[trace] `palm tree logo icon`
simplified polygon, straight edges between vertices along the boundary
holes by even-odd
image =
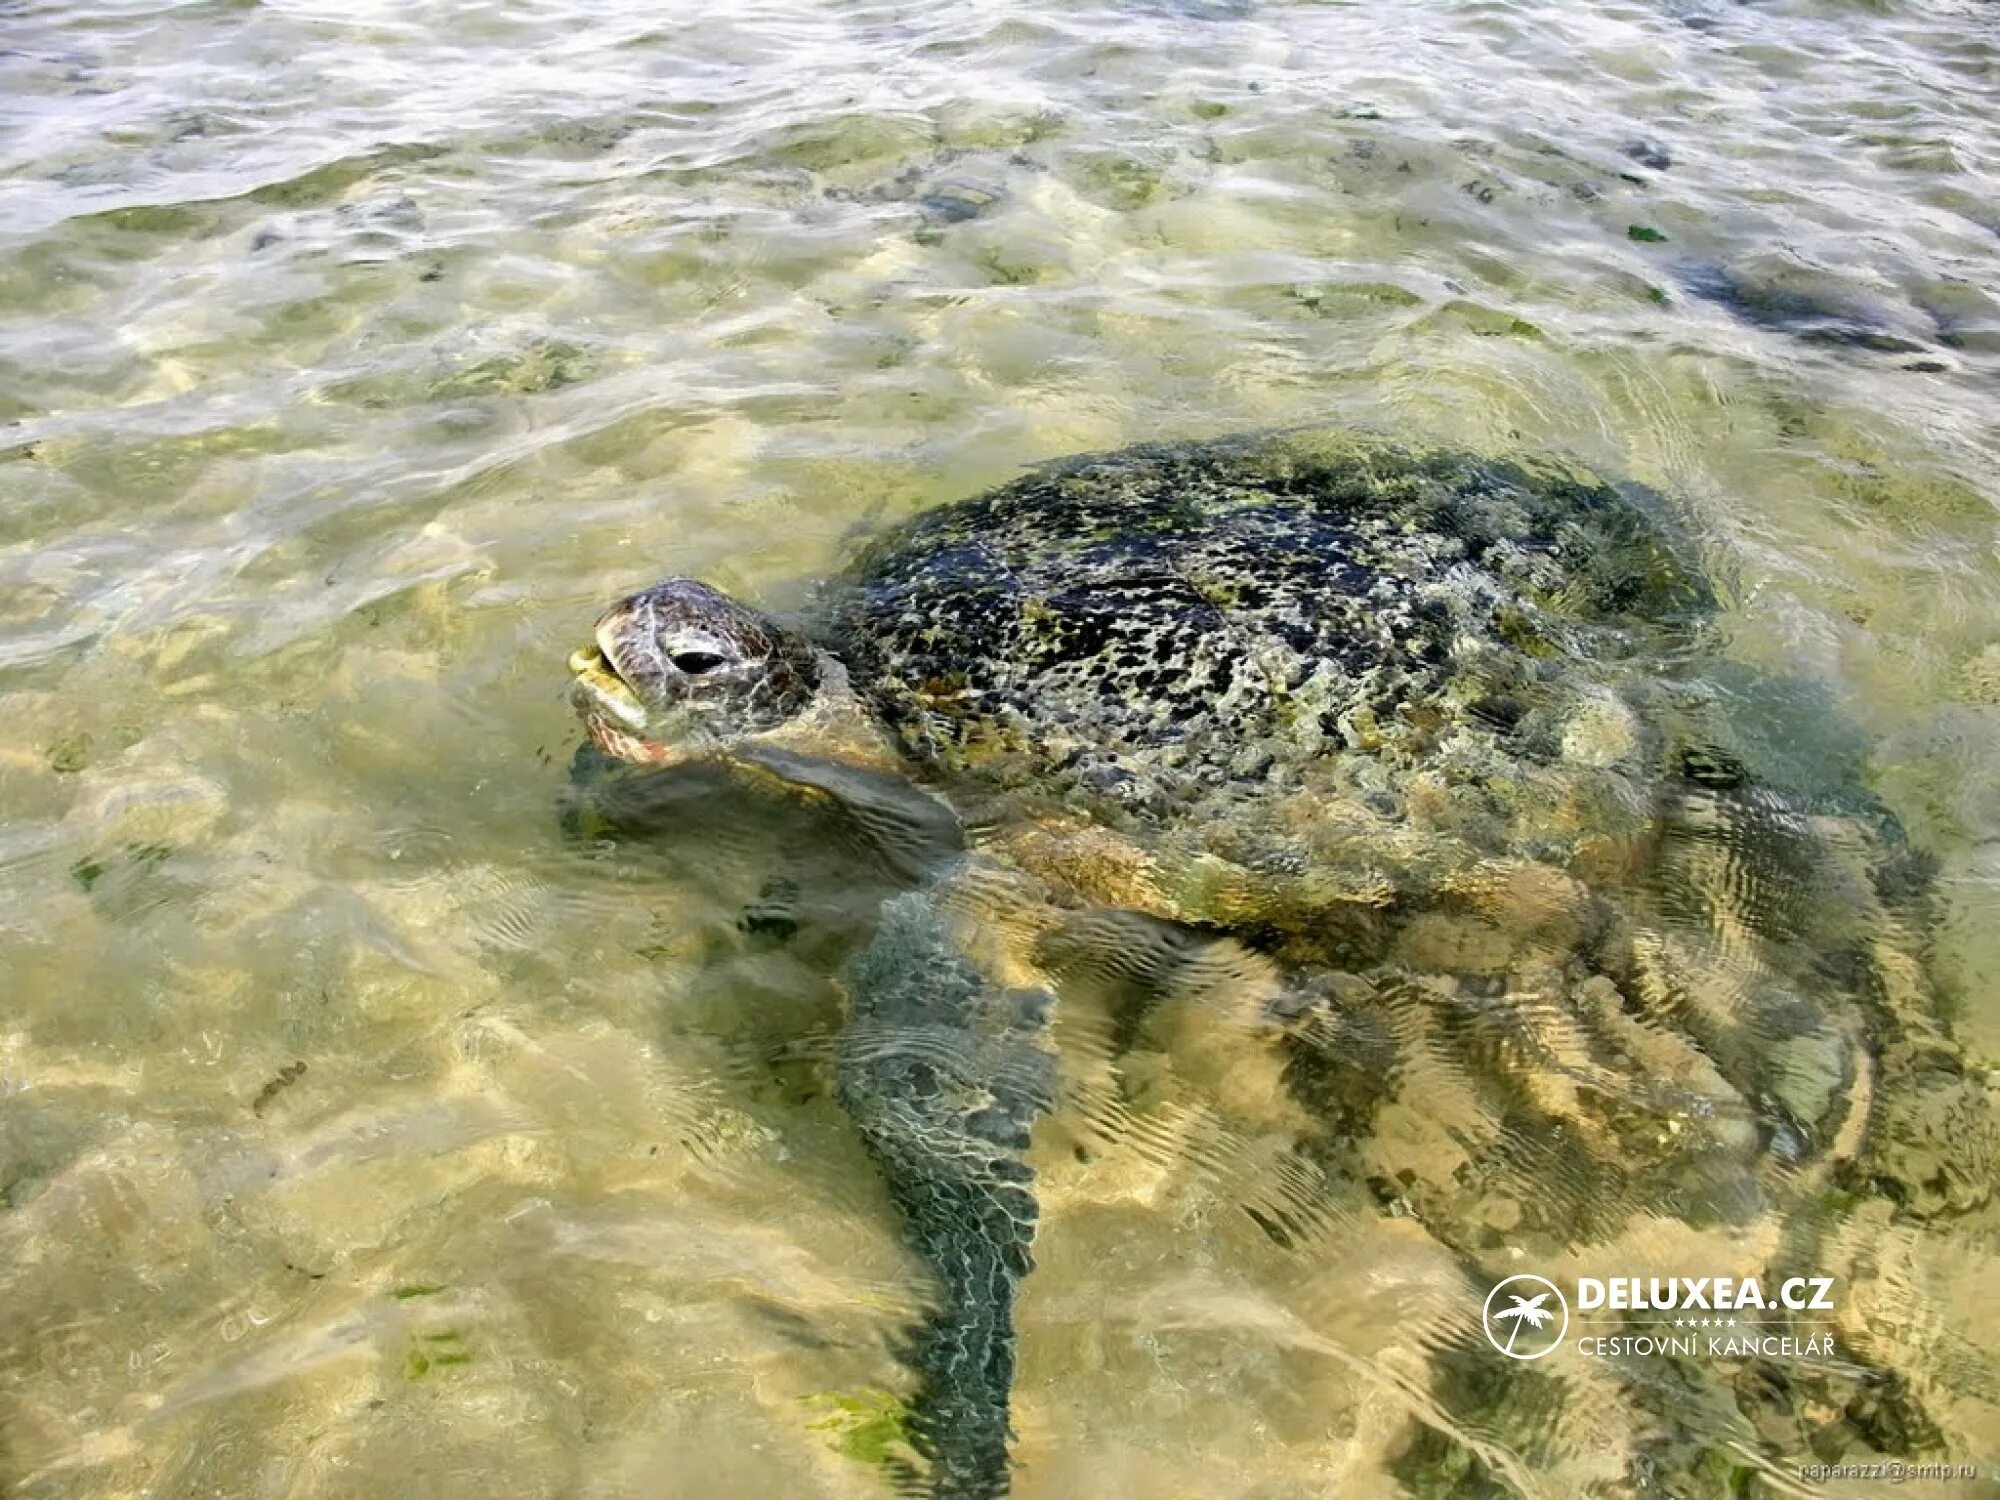
[[[1529,1324],[1537,1328],[1554,1318],[1554,1311],[1542,1306],[1549,1296],[1546,1291],[1529,1298],[1513,1294],[1511,1304],[1494,1315],[1497,1320],[1515,1320],[1515,1325],[1502,1352],[1511,1354],[1522,1324]]]
[[[1502,1354],[1518,1360],[1538,1359],[1553,1351],[1566,1336],[1569,1317],[1566,1299],[1556,1286],[1544,1278],[1532,1275],[1516,1275],[1500,1282],[1490,1290],[1483,1308],[1483,1318],[1487,1340]],[[1525,1343],[1521,1342],[1524,1330],[1532,1330]]]

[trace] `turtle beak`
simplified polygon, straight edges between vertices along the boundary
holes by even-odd
[[[644,730],[648,719],[647,711],[627,683],[619,676],[602,647],[596,645],[572,652],[567,665],[573,677],[572,695],[583,710],[601,712],[634,731]]]
[[[629,601],[602,615],[593,628],[593,637],[598,654],[612,673],[617,674],[621,649],[627,645],[633,632],[633,609]]]

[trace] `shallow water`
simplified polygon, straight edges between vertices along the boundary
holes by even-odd
[[[840,1017],[829,940],[866,913],[839,848],[782,819],[690,792],[673,853],[565,841],[553,811],[575,735],[560,668],[603,601],[673,571],[784,605],[861,530],[1079,450],[1304,422],[1354,424],[1487,450],[1554,449],[1672,496],[1725,587],[1728,658],[1814,686],[1865,745],[1868,781],[1938,866],[1933,965],[1972,1063],[2000,1053],[2000,43],[1988,5],[1968,3],[1489,3],[754,4],[211,4],[0,4],[0,1438],[0,1485],[25,1496],[877,1494],[907,1379],[895,1350],[926,1289],[821,1067]],[[1659,1464],[1682,1493],[1814,1491],[1789,1465],[1812,1458],[1731,1363],[1498,1367],[1478,1338],[1481,1274],[1743,1273],[1804,1223],[1817,1271],[1842,1277],[1841,1357],[1913,1389],[1932,1429],[1899,1442],[1863,1406],[1800,1418],[1844,1453],[1974,1461],[1982,1476],[1925,1493],[1990,1493],[2000,1452],[2000,1219],[1784,1200],[1746,1224],[1636,1216],[1609,1242],[1525,1232],[1496,1209],[1479,1254],[1447,1248],[1393,1192],[1334,1194],[1289,1236],[1238,1210],[1295,1194],[1286,1129],[1161,1044],[1146,1106],[1112,1111],[1090,1080],[1115,1049],[1080,1019],[1062,1039],[1081,1083],[1036,1145],[1044,1221],[1022,1314],[1017,1495],[1623,1494]],[[1416,1062],[1356,1169],[1409,1187],[1488,1151],[1532,1204],[1536,1158],[1509,1158],[1421,997],[1382,1010]],[[791,940],[741,920],[781,875],[814,917]]]

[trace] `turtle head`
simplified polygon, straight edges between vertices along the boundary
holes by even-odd
[[[736,742],[777,729],[810,708],[819,692],[821,671],[815,649],[803,636],[699,581],[674,577],[621,600],[596,621],[593,645],[571,655],[572,697],[591,737],[604,752],[622,760],[658,764],[727,751]]]

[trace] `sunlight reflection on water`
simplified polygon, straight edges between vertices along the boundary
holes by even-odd
[[[1875,788],[1938,867],[1936,965],[1975,1063],[2000,1051],[2000,561],[1996,561],[2000,51],[1983,8],[1949,1],[1307,3],[591,5],[27,4],[0,4],[0,782],[0,1483],[25,1495],[574,1495],[883,1493],[877,1426],[909,1390],[897,1343],[925,1294],[879,1182],[826,1088],[839,942],[878,893],[783,822],[691,795],[678,857],[564,844],[553,811],[574,740],[560,663],[605,600],[668,572],[695,573],[783,608],[864,530],[1074,451],[1306,421],[1353,423],[1481,449],[1553,449],[1673,495],[1726,589],[1729,656],[1819,688],[1853,730]],[[1528,1233],[1505,1194],[1450,1199],[1466,1237],[1565,1277],[1605,1264],[1741,1272],[1796,1241],[1848,1285],[1839,1334],[1879,1376],[1846,1406],[1809,1378],[1776,1392],[1708,1366],[1495,1374],[1479,1340],[1474,1254],[1409,1210],[1482,1163],[1519,1181],[1570,1169],[1496,1112],[1480,1059],[1531,1057],[1537,1110],[1574,1085],[1550,1011],[1453,1009],[1416,985],[1356,1000],[1328,1055],[1383,1060],[1398,1089],[1356,1138],[1369,1188],[1320,1201],[1289,1245],[1239,1209],[1299,1205],[1289,1103],[1233,1126],[1169,1016],[1110,1082],[1117,1039],[1085,1009],[1066,1022],[1073,1104],[1036,1139],[1044,1220],[1022,1316],[1017,1494],[1626,1494],[1651,1462],[1666,1493],[1721,1494],[1741,1470],[1783,1475],[1809,1430],[1855,1453],[1998,1453],[1991,1208],[1918,1222],[1883,1202],[1795,1202],[1737,1224],[1639,1215],[1578,1241]],[[777,871],[803,892],[802,938],[744,926]],[[1664,1035],[1647,1066],[1700,1092],[1703,1058]],[[1810,1090],[1838,1016],[1778,1072]]]

